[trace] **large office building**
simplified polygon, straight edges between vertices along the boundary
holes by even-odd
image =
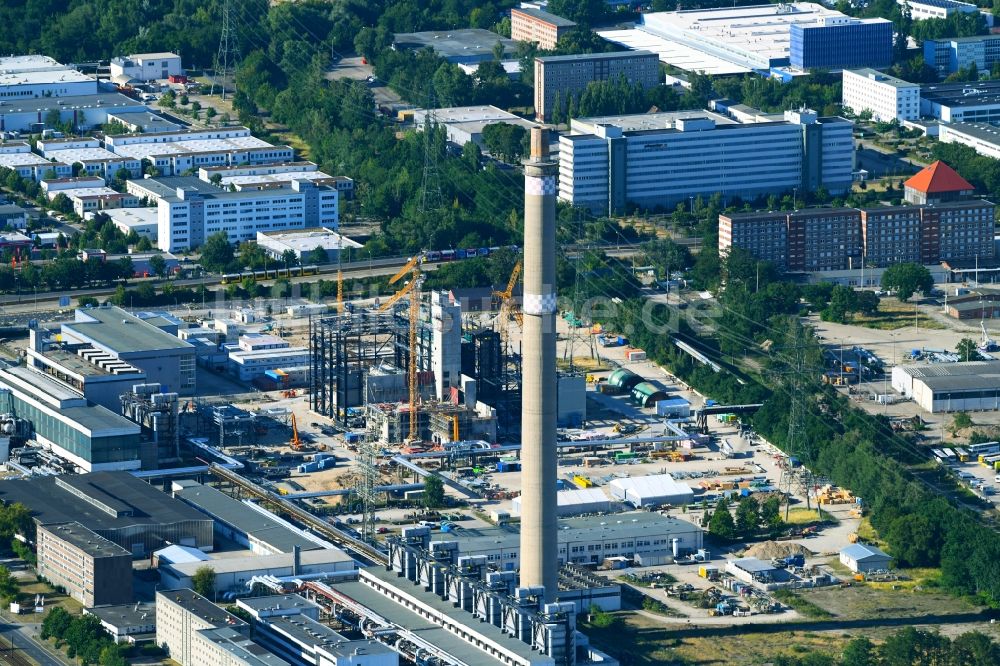
[[[814,24],[796,24],[791,26],[789,53],[791,66],[800,70],[853,68],[860,67],[887,67],[892,64],[893,23],[885,19],[858,19],[845,16],[829,16]]]
[[[958,38],[927,39],[922,43],[925,63],[936,70],[942,77],[962,69],[968,69],[973,63],[980,72],[990,71],[994,63],[1000,61],[1000,33]]]
[[[0,368],[0,388],[8,391],[11,408],[17,416],[30,422],[34,439],[44,447],[84,472],[110,470],[138,469],[142,466],[143,456],[140,427],[114,411],[89,401],[79,392],[68,387],[62,382],[38,369],[23,367]]]
[[[245,126],[208,129],[121,135],[110,135],[105,138],[105,148],[118,155],[140,160],[146,160],[164,176],[174,176],[203,167],[265,164],[287,162],[293,160],[294,152],[289,146],[275,146],[253,136]]]
[[[725,199],[751,200],[772,194],[822,188],[837,195],[848,190],[851,184],[854,160],[853,124],[839,117],[821,118],[811,111],[785,112],[785,120],[742,124],[717,122],[709,113],[692,112],[673,119],[660,129],[624,131],[619,124],[595,123],[593,133],[572,133],[560,137],[559,200],[602,213],[620,211],[631,205],[646,209],[671,208],[696,196],[709,197],[719,192]]]
[[[289,185],[296,180],[309,180],[318,185],[324,185],[337,189],[340,200],[352,200],[354,192],[354,180],[346,176],[332,176],[319,170],[315,163],[304,161],[258,165],[221,166],[217,167],[203,167],[199,169],[198,177],[207,182],[215,182],[224,187],[232,186],[236,191],[252,189],[266,189]]]
[[[844,70],[842,86],[842,104],[858,115],[868,112],[874,121],[887,122],[919,119],[920,113],[920,86],[874,70],[868,68],[857,70]]]
[[[98,83],[95,78],[83,74],[70,66],[60,64],[50,57],[39,55],[0,57],[0,101],[5,102],[13,99],[91,95],[98,93]]]
[[[170,252],[186,250],[200,246],[214,233],[225,232],[233,244],[254,239],[261,231],[286,231],[314,227],[337,227],[339,223],[339,195],[337,189],[307,180],[296,180],[287,185],[256,190],[230,191],[192,176],[182,177],[154,178],[129,181],[127,187],[128,192],[155,202],[158,209],[157,241],[159,249]]]
[[[993,123],[1000,122],[1000,81],[980,81],[972,85],[968,83],[944,83],[923,85],[921,91],[921,116],[934,118],[946,123],[964,122],[977,123]]]
[[[60,332],[63,343],[85,345],[104,352],[107,356],[144,371],[148,381],[160,384],[163,391],[189,395],[194,393],[196,385],[196,375],[194,346],[117,307],[106,305],[98,308],[76,309],[74,321],[61,324]]]
[[[178,544],[209,551],[213,549],[213,527],[211,519],[128,472],[97,472],[88,474],[36,477],[0,481],[0,499],[6,503],[18,502],[26,506],[38,525],[78,523],[102,537],[122,547],[134,557],[144,557],[168,544]]]
[[[124,57],[113,58],[110,62],[110,72],[112,79],[121,78],[126,82],[131,81],[145,82],[159,80],[166,80],[172,76],[181,76],[184,72],[180,55],[166,52],[164,53],[157,53],[135,54]]]
[[[531,42],[537,44],[540,49],[553,50],[561,36],[570,31],[576,26],[575,22],[569,20],[542,10],[526,8],[511,8],[511,38],[516,41]]]
[[[643,88],[656,87],[661,81],[657,54],[647,51],[619,51],[619,52],[537,57],[534,62],[534,102],[536,117],[543,121],[549,119],[558,97],[565,111],[569,96],[579,96],[591,82],[612,81],[622,78],[630,84],[638,84]]]
[[[993,223],[995,205],[988,201],[971,198],[973,187],[945,164],[937,162],[904,182],[907,204],[860,209],[844,208],[820,208],[781,212],[728,214],[719,217],[719,252],[724,254],[734,247],[745,249],[759,259],[773,263],[781,270],[796,272],[819,272],[859,269],[863,266],[879,268],[902,262],[930,264],[992,258],[994,254]]]
[[[74,522],[39,525],[37,529],[37,574],[56,586],[63,587],[68,595],[86,606],[129,603],[133,600],[132,579],[132,553],[119,545]]]
[[[684,70],[711,74],[776,73],[814,68],[834,69],[887,66],[891,63],[892,23],[883,19],[855,19],[816,3],[794,2],[735,7],[731,6],[670,12],[643,13],[635,29],[601,30],[598,34],[613,42],[656,52],[662,61]]]

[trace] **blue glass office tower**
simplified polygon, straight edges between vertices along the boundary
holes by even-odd
[[[858,20],[830,25],[805,26],[793,24],[790,29],[790,64],[799,69],[840,69],[866,67],[877,68],[889,67],[892,61],[893,26],[891,22],[883,19]]]

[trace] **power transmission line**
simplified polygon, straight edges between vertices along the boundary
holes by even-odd
[[[219,46],[215,64],[215,70],[210,93],[214,95],[215,83],[219,82],[221,90],[222,99],[226,100],[226,79],[235,74],[239,57],[239,47],[237,38],[233,28],[232,0],[224,0],[222,11],[222,23]]]

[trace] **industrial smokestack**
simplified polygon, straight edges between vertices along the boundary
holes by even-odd
[[[544,586],[546,602],[555,602],[558,582],[557,512],[556,399],[556,343],[555,317],[557,308],[555,284],[555,252],[556,164],[549,159],[549,131],[536,127],[531,130],[530,157],[524,164],[525,177],[522,369],[522,481],[520,550],[522,587]]]

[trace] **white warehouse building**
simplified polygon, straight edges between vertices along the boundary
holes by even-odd
[[[841,194],[851,187],[854,162],[853,123],[839,117],[821,118],[811,111],[788,111],[783,120],[742,124],[717,122],[710,112],[692,112],[656,129],[627,131],[620,124],[594,123],[592,133],[574,133],[560,137],[559,160],[559,200],[600,213],[623,211],[632,204],[644,209],[671,208],[695,196],[708,197],[720,192],[726,201],[737,197],[746,200],[783,192],[815,190],[821,187],[834,194]]]
[[[963,411],[987,411],[1000,410],[1000,361],[975,361],[973,362],[897,365],[892,372],[892,385],[894,390],[911,399],[923,410],[932,413],[943,413]]]
[[[173,53],[159,53],[136,54],[112,59],[110,63],[110,73],[113,80],[119,77],[145,82],[166,79],[170,76],[183,75],[182,61],[180,56]]]
[[[653,512],[632,512],[600,517],[578,517],[559,520],[558,555],[560,564],[598,564],[611,557],[624,557],[635,560],[640,566],[655,566],[672,561],[675,549],[678,553],[691,553],[703,547],[703,530],[692,523]],[[520,563],[520,535],[515,531],[504,528],[487,528],[462,532],[460,536],[449,533],[434,533],[431,541],[457,541],[460,556],[485,556],[489,563],[502,570],[516,570]]]
[[[637,508],[641,508],[668,505],[681,505],[691,503],[694,497],[693,491],[688,485],[675,481],[671,475],[666,474],[637,477],[615,478],[609,484],[609,490],[612,498],[632,505]]]
[[[59,97],[83,95],[93,95],[98,93],[98,82],[94,77],[88,76],[69,66],[61,64],[48,56],[36,55],[0,57],[0,100],[48,97]]]
[[[560,517],[564,517],[585,514],[607,513],[612,510],[612,503],[603,489],[599,488],[585,488],[583,489],[564,490],[557,493],[558,508],[557,512]],[[521,496],[513,498],[512,505],[512,514],[521,515]]]
[[[67,178],[71,176],[72,168],[69,164],[57,161],[51,162],[43,157],[31,151],[31,146],[26,142],[0,143],[0,167],[7,168],[17,172],[21,178],[29,179],[39,182],[54,174],[56,178]]]
[[[854,70],[843,70],[842,104],[858,115],[866,111],[871,112],[873,120],[883,122],[910,120],[918,119],[920,115],[920,86],[891,76],[869,68]]]

